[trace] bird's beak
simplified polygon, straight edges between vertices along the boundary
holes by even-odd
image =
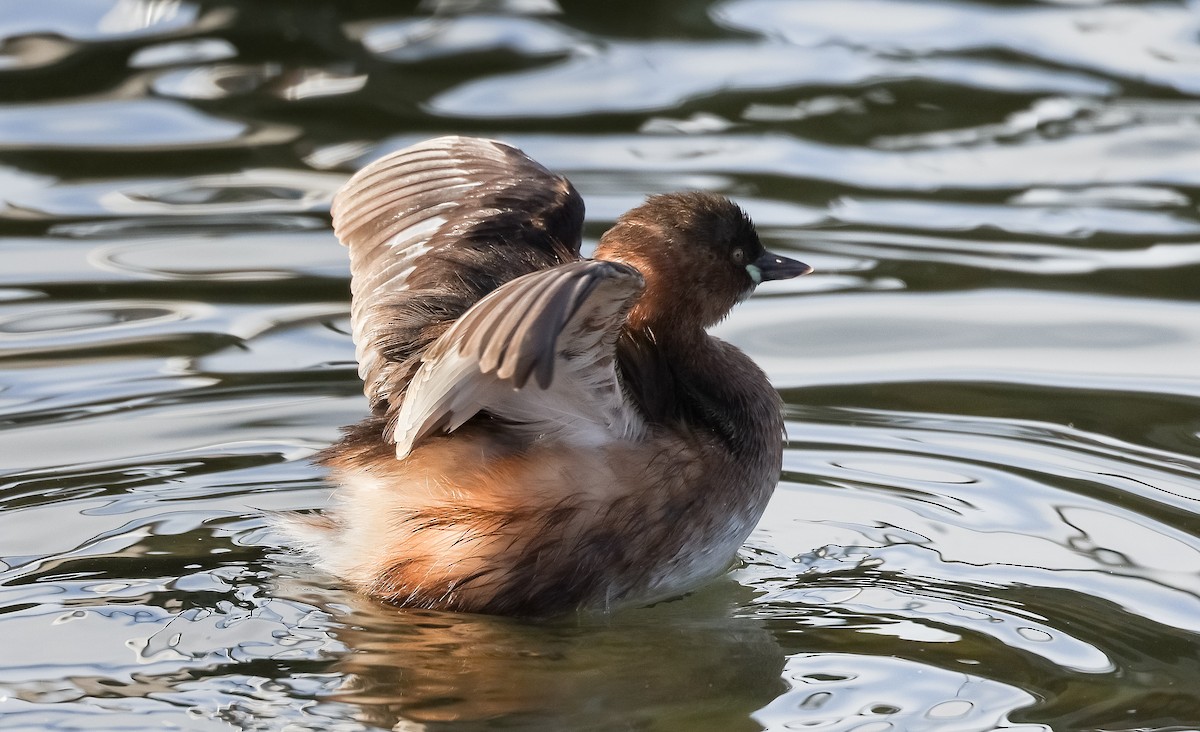
[[[812,267],[802,262],[766,251],[746,268],[756,283],[764,281],[788,279],[807,274],[813,271]]]

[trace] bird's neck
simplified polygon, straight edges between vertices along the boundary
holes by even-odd
[[[724,443],[734,454],[754,454],[766,434],[775,440],[782,427],[778,398],[761,370],[746,356],[736,349],[700,331],[689,333],[662,333],[654,331],[627,329],[618,343],[618,357],[625,389],[642,410],[648,422],[702,428]]]

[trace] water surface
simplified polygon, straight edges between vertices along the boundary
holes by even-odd
[[[557,730],[1184,730],[1200,728],[1200,22],[1195,3],[786,1],[565,4],[538,2],[317,3],[160,0],[44,0],[10,4],[0,18],[0,659],[0,728],[18,730],[413,730],[534,729]],[[281,544],[262,511],[320,508],[331,490],[308,458],[366,412],[348,333],[348,264],[328,225],[329,198],[353,170],[381,154],[448,131],[502,137],[570,177],[588,201],[587,245],[645,194],[697,187],[734,196],[752,214],[767,245],[815,265],[816,275],[766,286],[715,330],[763,364],[787,402],[788,440],[781,487],[733,573],[685,599],[615,615],[536,622],[396,610],[352,594]]]

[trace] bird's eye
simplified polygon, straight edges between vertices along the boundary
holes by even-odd
[[[735,264],[740,266],[746,264],[746,254],[744,249],[737,247],[732,252],[732,258]]]

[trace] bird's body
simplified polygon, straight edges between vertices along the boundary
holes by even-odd
[[[645,603],[680,594],[724,570],[758,520],[779,476],[782,426],[779,398],[760,369],[742,352],[704,332],[761,281],[804,274],[808,266],[764,252],[746,215],[723,197],[701,193],[659,195],[621,218],[603,238],[593,260],[579,259],[583,204],[569,183],[505,144],[470,138],[438,138],[395,153],[361,170],[339,194],[333,208],[335,231],[351,252],[354,334],[361,373],[374,414],[321,456],[338,487],[335,507],[323,515],[289,518],[285,527],[328,570],[363,591],[399,605],[526,616]]]

